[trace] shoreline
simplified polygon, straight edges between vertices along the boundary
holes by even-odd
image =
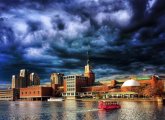
[[[105,101],[126,101],[139,102],[158,102],[157,99],[153,98],[139,98],[129,99],[125,98],[127,99],[119,98],[112,98],[114,99],[110,98],[112,99],[75,99],[75,100],[87,102],[98,101],[104,100]]]
[[[165,99],[161,100],[157,98],[117,98],[103,99],[96,99],[88,98],[85,98],[81,99],[64,99],[64,101],[72,100],[86,102],[94,102],[103,101],[101,100],[106,101],[116,101],[120,102],[124,101],[137,102],[160,102],[161,104],[161,102],[165,103]],[[27,101],[28,102],[33,100],[14,100],[17,101]],[[33,102],[37,101],[41,101],[39,100],[34,100]],[[42,102],[46,102],[48,101],[44,101]]]

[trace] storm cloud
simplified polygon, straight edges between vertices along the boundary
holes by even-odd
[[[66,74],[80,74],[83,72],[86,61],[86,55],[88,48],[89,50],[91,63],[96,74],[96,78],[107,77],[116,74],[136,74],[142,71],[144,67],[151,67],[157,70],[157,72],[161,73],[165,71],[165,23],[164,25],[165,17],[165,1],[159,0],[90,0],[11,0],[1,0],[0,3],[0,75],[0,81],[7,82],[11,81],[11,75],[18,73],[20,69],[25,68],[38,73],[42,81],[49,81],[50,72],[62,72]]]

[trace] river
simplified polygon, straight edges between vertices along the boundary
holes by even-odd
[[[11,102],[3,101],[5,102],[0,101],[0,120],[165,120],[165,106],[156,102],[138,102],[124,101],[120,102],[121,106],[121,109],[108,111],[101,110],[97,109],[98,103],[96,102],[86,102],[70,100],[65,100],[67,101],[59,102],[51,102],[31,101],[19,101]]]

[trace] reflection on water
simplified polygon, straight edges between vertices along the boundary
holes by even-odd
[[[106,111],[97,109],[98,102],[83,102],[71,100],[65,100],[67,101],[59,102],[25,102],[21,101],[13,102],[0,102],[0,120],[23,120],[21,119],[28,120],[39,120],[37,119],[46,120],[165,120],[165,115],[164,117],[165,111],[165,106],[162,105],[155,102],[129,102],[125,101],[120,103],[121,105],[121,109],[109,111]]]

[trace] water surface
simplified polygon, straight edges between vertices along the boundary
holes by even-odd
[[[157,102],[132,102],[126,101],[120,102],[121,106],[121,109],[109,111],[106,111],[97,109],[98,103],[96,102],[85,102],[70,100],[65,100],[67,101],[59,102],[45,102],[35,101],[29,102],[31,101],[24,102],[26,101],[6,102],[1,102],[0,100],[0,120],[40,120],[38,119],[45,120],[165,120],[165,107],[161,104],[157,104]]]

